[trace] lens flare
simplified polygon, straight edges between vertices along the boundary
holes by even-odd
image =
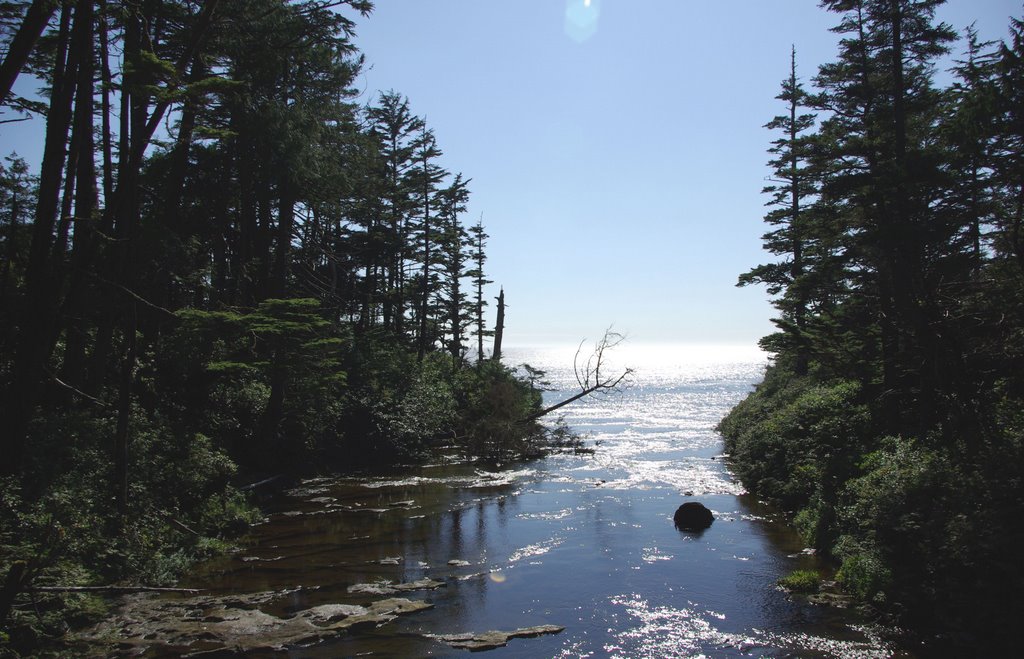
[[[567,0],[565,15],[565,30],[567,35],[578,43],[583,43],[596,34],[598,27],[598,21],[600,14],[600,0]]]

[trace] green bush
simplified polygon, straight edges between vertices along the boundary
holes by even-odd
[[[847,592],[924,629],[974,630],[1014,624],[1013,608],[1004,605],[1017,599],[1019,584],[1024,583],[1024,566],[1018,558],[1024,535],[1019,513],[1024,487],[1019,465],[1024,464],[1024,414],[1010,393],[993,405],[986,419],[986,432],[938,427],[918,438],[877,437],[871,415],[878,412],[876,401],[866,401],[859,387],[844,381],[816,382],[772,367],[763,384],[724,419],[718,428],[725,436],[734,469],[749,489],[761,496],[773,498],[795,513],[793,522],[806,541],[839,561],[838,581]],[[972,635],[965,643],[982,644],[986,639]]]
[[[836,576],[845,591],[864,601],[885,602],[885,592],[891,589],[892,573],[888,567],[884,558],[875,546],[866,547],[865,542],[849,535],[840,536],[833,553],[841,560],[841,566]]]
[[[465,402],[460,418],[460,436],[466,437],[466,447],[471,454],[499,461],[505,461],[538,454],[548,438],[543,427],[536,423],[524,421],[534,412],[540,410],[541,394],[528,377],[522,378],[501,363],[485,362],[476,369],[468,369],[460,374],[459,386],[460,398]]]
[[[820,576],[816,571],[808,570],[797,570],[778,580],[778,584],[789,591],[799,593],[815,593],[820,590],[821,580]]]
[[[820,496],[814,496],[808,504],[799,510],[793,519],[793,523],[803,540],[810,546],[821,548],[827,540],[829,529],[825,528],[832,516]]]
[[[840,381],[828,384],[812,384],[803,379],[795,379],[787,385],[780,385],[779,371],[770,369],[764,384],[733,410],[719,425],[735,468],[743,483],[754,492],[781,502],[787,509],[795,511],[808,505],[815,495],[828,501],[834,498],[836,485],[855,473],[857,458],[869,440],[870,417],[867,407],[860,402],[860,388],[855,383]]]

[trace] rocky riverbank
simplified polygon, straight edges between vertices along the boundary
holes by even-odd
[[[322,643],[346,634],[383,627],[401,616],[409,616],[434,607],[430,600],[393,597],[369,599],[373,594],[422,593],[445,586],[444,582],[426,579],[416,582],[397,584],[358,584],[350,588],[349,601],[315,606],[279,615],[267,611],[283,608],[302,588],[223,596],[170,597],[153,594],[137,594],[124,597],[115,615],[74,637],[74,645],[88,656],[251,656],[272,655]],[[505,646],[510,639],[560,633],[564,628],[552,624],[506,631],[471,632],[462,634],[422,634],[422,638],[452,647],[477,651]]]

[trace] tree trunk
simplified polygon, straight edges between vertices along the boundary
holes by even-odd
[[[24,67],[36,43],[60,4],[59,0],[33,0],[26,13],[18,30],[8,47],[6,55],[0,67],[0,103],[6,100],[20,72]]]
[[[296,200],[289,181],[282,179],[280,184],[281,190],[279,204],[277,234],[274,253],[274,262],[271,286],[271,297],[283,298],[287,295],[287,276],[289,268],[291,253],[291,244],[294,222]]]
[[[74,234],[71,280],[79,287],[84,283],[83,274],[89,266],[95,241],[94,226],[96,203],[96,175],[94,159],[93,119],[95,58],[93,53],[94,21],[93,2],[82,2],[81,6],[83,13],[81,17],[86,24],[79,46],[82,50],[79,60],[77,89],[72,140],[72,159],[75,169],[73,176],[69,165],[68,185],[75,184],[74,214],[72,219],[69,208],[65,208],[68,217],[60,219],[62,227],[71,224]],[[65,380],[80,387],[84,369],[87,331],[84,320],[86,303],[82,295],[69,293],[64,306],[72,312],[63,314],[67,320],[65,357],[62,370]],[[64,263],[67,235],[61,234],[53,254],[56,263]]]
[[[8,301],[8,286],[12,279],[12,267],[19,250],[19,232],[18,227],[22,210],[22,202],[19,184],[15,184],[12,190],[9,211],[10,221],[8,227],[6,241],[6,253],[3,263],[2,283],[0,281],[0,300]]]
[[[501,358],[502,342],[504,325],[505,305],[503,287],[500,290],[497,300],[498,305],[496,322],[494,330],[494,339],[491,359],[496,362],[500,362]]]
[[[792,261],[790,274],[791,284],[802,290],[801,281],[804,269],[803,256],[803,238],[800,217],[800,178],[798,145],[798,114],[799,98],[797,92],[797,78],[794,46],[791,56],[791,67],[790,86],[792,97],[790,102],[789,133],[789,148],[791,159],[790,186],[790,235],[792,247]],[[809,362],[805,332],[806,324],[806,295],[800,291],[794,310],[794,320],[797,331],[797,339],[795,373],[800,376],[807,375]]]
[[[232,252],[233,266],[232,270],[235,279],[236,295],[235,303],[250,307],[254,302],[256,297],[254,289],[253,275],[258,226],[255,196],[254,165],[254,151],[242,125],[244,120],[236,114],[232,119],[232,129],[239,133],[236,159],[239,190],[238,233],[238,243]]]
[[[604,387],[600,385],[595,385],[577,393],[565,400],[545,408],[540,411],[530,415],[523,419],[522,422],[526,422],[533,421],[582,398]]]
[[[22,589],[24,576],[28,566],[26,562],[21,560],[12,562],[7,574],[2,588],[0,588],[0,629],[6,628],[6,622],[15,598]]]
[[[430,222],[430,205],[429,201],[430,185],[427,161],[425,157],[423,162],[424,172],[424,217],[423,231],[424,259],[422,271],[422,281],[420,307],[418,350],[417,354],[419,361],[424,358],[427,346],[428,311],[429,304],[431,249]]]
[[[128,510],[129,488],[129,475],[128,466],[130,455],[130,435],[131,404],[133,392],[134,371],[136,362],[136,339],[135,334],[136,322],[135,303],[131,301],[132,309],[127,315],[124,327],[125,354],[122,359],[119,385],[117,421],[114,442],[114,485],[118,516],[122,525]]]
[[[19,310],[22,321],[12,372],[11,384],[6,397],[5,432],[0,433],[0,453],[5,457],[0,463],[0,473],[13,474],[19,471],[23,457],[28,426],[41,392],[44,370],[49,354],[58,305],[51,258],[54,227],[58,211],[66,148],[71,121],[75,63],[68,47],[72,8],[66,5],[62,10],[57,59],[49,110],[47,115],[42,167],[40,173],[37,202],[26,274],[24,307]],[[76,18],[75,31],[80,29]]]
[[[103,173],[103,184],[104,200],[112,199],[114,186],[113,179],[112,131],[110,119],[111,115],[110,90],[113,86],[109,58],[109,50],[107,5],[105,0],[98,2],[100,19],[99,32],[101,87],[101,106],[102,126],[101,130]],[[110,232],[110,227],[103,226],[102,231]]]
[[[260,455],[256,457],[260,464],[267,468],[278,466],[294,457],[279,444],[280,429],[284,414],[284,409],[287,381],[287,372],[280,363],[280,357],[276,354],[271,356],[270,387],[270,395],[260,423]]]

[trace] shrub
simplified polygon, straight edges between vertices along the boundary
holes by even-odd
[[[780,384],[778,371],[769,370],[765,382],[719,424],[719,429],[726,437],[727,450],[731,453],[734,466],[744,484],[759,495],[777,500],[790,510],[797,510],[808,505],[815,496],[821,497],[826,504],[834,498],[837,485],[856,473],[857,458],[869,441],[870,416],[867,407],[860,402],[860,387],[853,382],[840,381],[826,384],[812,384],[800,378],[785,385]],[[811,536],[828,537],[827,529],[817,528]]]
[[[891,588],[892,574],[883,557],[876,547],[866,548],[864,543],[850,535],[840,537],[834,550],[835,555],[841,559],[841,566],[836,576],[844,590],[864,601],[872,601],[880,603],[885,602],[885,592]]]
[[[821,580],[820,576],[816,571],[808,570],[797,570],[778,580],[778,584],[789,591],[799,593],[815,593],[820,590]]]

